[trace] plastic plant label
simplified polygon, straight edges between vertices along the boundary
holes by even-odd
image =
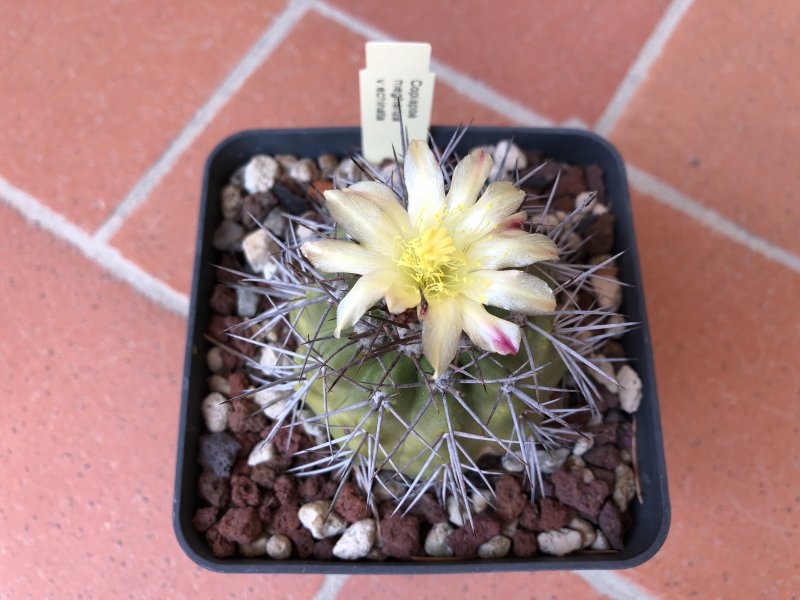
[[[360,71],[360,88],[362,152],[366,159],[374,163],[394,156],[393,149],[400,155],[402,147],[401,120],[410,140],[418,139],[427,140],[432,110],[435,75],[430,69],[431,46],[426,43],[380,42],[369,42],[365,44],[366,68]]]

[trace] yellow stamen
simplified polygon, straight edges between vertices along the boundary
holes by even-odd
[[[448,230],[442,225],[437,225],[427,229],[420,235],[408,241],[401,241],[398,264],[416,283],[426,298],[439,299],[454,296],[465,279],[463,269],[466,262],[462,254],[458,252]]]

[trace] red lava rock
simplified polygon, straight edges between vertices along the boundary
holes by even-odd
[[[587,190],[597,192],[597,202],[605,203],[605,186],[603,178],[603,171],[598,165],[592,164],[584,168]]]
[[[237,433],[234,436],[241,447],[238,454],[239,458],[248,458],[252,450],[262,439],[259,433],[246,431]]]
[[[532,531],[536,531],[540,530],[539,523],[539,510],[537,504],[526,503],[518,518],[518,524],[519,526]]]
[[[205,507],[198,509],[193,517],[192,522],[194,529],[199,533],[204,533],[216,523],[219,513],[219,509],[214,506],[209,507]]]
[[[614,487],[615,481],[615,477],[614,473],[608,470],[600,468],[592,468],[591,470],[596,478],[605,482],[608,484],[610,489]]]
[[[543,166],[535,174],[525,181],[522,187],[527,190],[531,190],[538,193],[544,192],[554,181],[560,170],[560,166],[555,161],[549,161]],[[540,165],[534,165],[521,173],[521,176],[525,175]]]
[[[382,550],[386,556],[401,559],[408,559],[419,554],[420,550],[420,543],[419,536],[420,532],[419,521],[415,516],[402,517],[395,516],[382,519],[380,525],[382,544]]]
[[[610,254],[612,250],[614,239],[614,228],[615,218],[612,213],[606,213],[599,215],[592,215],[586,219],[587,224],[584,228],[582,222],[582,234],[585,238],[584,249],[588,254],[593,256],[598,255]]]
[[[578,472],[568,473],[560,469],[551,475],[551,479],[555,486],[555,496],[563,503],[576,509],[595,522],[603,503],[610,493],[610,488],[607,483],[599,479],[595,479],[588,484],[583,482]]]
[[[378,515],[380,519],[391,517],[397,507],[397,505],[389,500],[378,505]],[[402,513],[402,510],[397,512]]]
[[[236,397],[243,393],[244,390],[248,388],[249,384],[247,377],[243,372],[233,372],[228,377],[228,383],[230,390],[230,397]]]
[[[327,496],[325,487],[326,479],[319,475],[313,475],[299,479],[298,492],[303,502],[306,503],[318,500],[330,499],[333,496]]]
[[[512,551],[515,556],[521,558],[528,558],[536,554],[538,549],[537,534],[530,531],[526,531],[522,529],[517,529],[513,537],[513,546]]]
[[[456,530],[447,537],[447,544],[453,551],[455,556],[462,558],[467,558],[473,556],[479,546],[500,533],[501,527],[500,523],[494,515],[485,511],[473,517],[473,522],[474,528],[467,522],[463,528]]]
[[[607,445],[595,446],[589,450],[583,455],[583,459],[590,465],[609,470],[613,470],[620,462],[620,454],[619,450],[615,445]]]
[[[583,168],[570,165],[561,165],[561,176],[559,180],[557,191],[558,195],[566,194],[574,197],[587,190]]]
[[[279,533],[289,535],[300,527],[300,523],[297,508],[289,505],[283,505],[272,512],[272,527]]]
[[[256,483],[251,478],[241,475],[233,475],[231,478],[231,502],[236,506],[242,507],[249,506],[257,506],[262,502],[261,494]]]
[[[616,550],[622,550],[624,545],[622,538],[622,518],[619,510],[614,502],[610,500],[605,504],[600,512],[598,522],[600,528],[607,538],[611,547]]]
[[[216,280],[221,283],[237,283],[242,277],[225,269],[242,272],[243,270],[243,266],[233,253],[225,253],[222,255],[219,265],[224,268],[216,269]]]
[[[610,359],[614,359],[625,360],[627,357],[624,347],[620,342],[613,340],[609,340],[604,346],[601,352],[603,355]],[[615,367],[618,371],[621,365],[616,365]]]
[[[540,509],[538,525],[538,530],[555,530],[566,526],[575,516],[575,510],[552,498],[542,498],[540,501]]]
[[[225,538],[219,531],[219,523],[206,530],[206,540],[214,556],[220,558],[226,558],[232,556],[236,550],[237,544]]]
[[[236,433],[251,432],[259,432],[263,430],[266,424],[266,417],[252,398],[245,397],[230,401],[231,408],[228,414],[228,426],[230,430]]]
[[[229,337],[228,332],[236,333],[237,326],[241,323],[241,319],[235,316],[215,314],[210,317],[208,328],[208,332],[210,336],[219,342],[226,344],[232,345],[232,338]]]
[[[202,472],[198,480],[198,493],[201,498],[213,506],[218,507],[223,507],[227,505],[230,497],[230,485],[228,480],[217,476],[208,472]]]
[[[303,559],[307,558],[313,554],[315,547],[315,542],[309,531],[305,528],[301,528],[287,533],[288,537],[292,540],[295,550],[299,558]]]
[[[277,451],[287,456],[291,456],[300,451],[311,447],[312,443],[300,427],[288,428],[290,427],[281,427],[274,437],[273,442]]]
[[[441,522],[446,522],[448,519],[444,510],[433,494],[429,493],[425,493],[417,501],[410,511],[413,515],[420,517],[432,525]]]
[[[242,366],[244,363],[244,359],[238,355],[228,351],[223,348],[222,347],[223,368],[223,374],[231,371]]]
[[[252,467],[247,464],[247,456],[240,456],[237,460],[232,470],[232,475],[241,475],[249,477],[252,471]]]
[[[276,498],[281,505],[297,506],[300,499],[298,492],[295,478],[287,475],[280,475],[275,481],[273,492],[274,492]]]
[[[367,518],[369,513],[366,501],[355,484],[351,482],[348,482],[343,485],[333,509],[347,521],[351,523]]]
[[[236,460],[240,445],[231,435],[226,432],[214,432],[216,433],[207,434],[200,436],[199,443],[198,462],[203,466],[204,470],[212,473],[218,477],[228,478],[230,475],[231,470]]]
[[[597,402],[597,408],[600,413],[604,413],[611,409],[617,408],[619,405],[619,400],[617,394],[612,393],[602,386],[599,386],[599,399]]]
[[[230,508],[223,516],[218,524],[220,534],[228,540],[242,544],[246,544],[254,541],[262,533],[262,525],[256,510],[252,508]]]
[[[275,457],[268,461],[259,464],[252,468],[251,477],[257,483],[263,487],[270,489],[274,487],[275,482],[282,472],[291,466],[292,461],[290,457],[280,455],[276,455]]]
[[[619,436],[619,443],[620,447],[624,449],[631,450],[633,446],[633,428],[631,422],[627,422],[620,425]]]
[[[627,417],[625,413],[618,409],[611,409],[606,412],[603,419],[605,423],[609,424],[616,423],[616,424],[623,423],[627,422]]]
[[[527,497],[523,491],[522,486],[516,478],[508,474],[504,474],[495,482],[495,492],[497,497],[496,504],[496,510],[498,515],[505,521],[510,521],[518,517],[528,502]]]
[[[225,315],[231,315],[235,313],[237,308],[237,300],[235,291],[228,286],[221,284],[217,284],[214,288],[209,303],[210,307],[216,312]]]
[[[329,538],[327,539],[319,540],[314,543],[313,554],[314,557],[319,560],[332,560],[335,558],[333,552],[335,541]]]
[[[240,210],[240,222],[249,230],[255,230],[259,225],[267,216],[270,210],[276,203],[275,198],[268,192],[264,192],[251,195],[245,197]]]
[[[616,443],[618,426],[618,424],[606,423],[590,426],[589,431],[595,435],[595,444],[599,445]]]

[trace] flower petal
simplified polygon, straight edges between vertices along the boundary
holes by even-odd
[[[506,232],[520,230],[528,218],[528,213],[523,211],[513,214],[502,222],[498,227],[498,232]]]
[[[453,297],[429,302],[427,311],[424,316],[422,338],[424,355],[434,368],[434,379],[438,378],[449,367],[457,353],[460,338],[462,330],[462,318],[460,304],[457,298]]]
[[[349,241],[331,239],[305,243],[300,249],[303,255],[319,270],[325,273],[347,273],[363,275],[375,270],[385,268],[390,264],[387,258],[360,245]]]
[[[555,298],[551,289],[542,279],[518,270],[495,271],[491,270],[481,270],[470,273],[469,284],[464,286],[463,293],[472,299],[483,304],[495,306],[508,310],[531,314],[554,311],[556,305]]]
[[[421,140],[414,140],[409,145],[404,162],[404,178],[408,196],[408,213],[412,223],[415,227],[422,228],[429,220],[440,212],[444,206],[444,187],[443,176],[437,160],[425,142]]]
[[[352,326],[375,304],[382,298],[387,297],[387,305],[391,312],[401,312],[416,305],[419,301],[419,291],[408,283],[401,273],[389,271],[373,271],[359,278],[347,294],[340,302],[337,309],[337,323],[334,335],[339,338],[341,330]]]
[[[460,301],[462,312],[464,330],[473,342],[482,349],[505,355],[517,353],[521,342],[521,328],[515,324],[492,315],[478,302],[462,297]]]
[[[460,161],[454,169],[452,180],[447,196],[447,212],[469,208],[475,204],[479,194],[492,169],[493,163],[491,156],[482,149],[478,149]]]
[[[503,181],[491,183],[476,204],[463,214],[456,213],[453,217],[458,217],[457,221],[450,224],[453,231],[458,231],[463,242],[473,241],[497,229],[499,225],[516,212],[524,200],[525,193],[517,188],[510,182]]]
[[[399,201],[393,190],[389,187],[379,182],[369,181],[354,183],[347,190],[356,193],[374,204],[383,211],[401,232],[406,233],[410,228],[411,221],[408,214]]]
[[[395,248],[395,241],[400,232],[395,224],[388,214],[373,202],[356,193],[345,190],[329,190],[324,193],[326,205],[338,226],[344,228],[350,236],[363,244],[369,249],[389,257],[393,255]]]
[[[472,245],[466,255],[469,264],[478,264],[480,269],[502,269],[512,267],[524,267],[536,262],[548,260],[556,260],[558,256],[556,244],[547,236],[540,234],[531,234],[518,230],[507,233],[487,236]]]

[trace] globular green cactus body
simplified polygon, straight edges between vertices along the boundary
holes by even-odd
[[[538,423],[542,418],[541,413],[531,413],[520,399],[504,399],[503,385],[512,380],[517,388],[529,387],[531,397],[540,404],[548,403],[551,389],[562,379],[565,369],[550,340],[529,328],[524,329],[527,352],[476,361],[469,353],[461,352],[453,368],[466,367],[457,377],[462,382],[453,382],[440,393],[430,380],[432,369],[422,356],[416,359],[426,373],[424,377],[410,355],[391,350],[361,361],[364,351],[344,333],[341,338],[332,337],[336,320],[325,317],[325,301],[304,308],[297,317],[296,329],[306,341],[304,352],[321,359],[327,366],[328,377],[317,378],[305,394],[305,404],[317,415],[326,415],[333,438],[358,430],[347,446],[367,457],[371,445],[363,442],[364,433],[379,441],[382,451],[377,452],[377,463],[382,463],[385,454],[396,448],[385,468],[396,469],[410,479],[434,473],[439,466],[451,464],[449,445],[440,442],[453,432],[457,432],[462,450],[475,459],[487,450],[501,455],[505,448],[485,438],[493,437],[504,442],[514,440],[520,433],[515,431],[524,415]],[[374,402],[365,402],[378,397],[389,403],[394,412],[390,417],[385,411],[378,430],[379,417]],[[536,366],[536,376],[514,381],[513,374],[530,361]],[[548,332],[552,329],[552,317],[541,316],[534,319],[539,327]],[[410,435],[406,426],[416,422]]]

